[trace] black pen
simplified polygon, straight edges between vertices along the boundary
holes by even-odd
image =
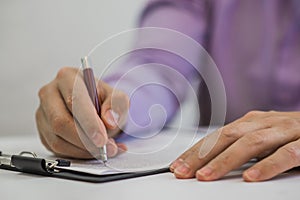
[[[89,58],[85,57],[81,59],[81,64],[82,62],[84,81],[86,86],[90,97],[94,105],[99,117],[101,117],[101,111],[98,96],[95,79],[94,78],[94,74],[92,69],[90,65],[89,64],[88,59]],[[107,156],[106,145],[104,145],[104,146],[100,148],[100,160],[102,160],[104,164],[107,162]]]

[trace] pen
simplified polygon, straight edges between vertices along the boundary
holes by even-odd
[[[94,105],[99,117],[101,116],[101,111],[98,96],[93,70],[89,64],[88,59],[89,58],[85,57],[81,59],[81,64],[82,62],[84,81],[86,86],[90,97]],[[107,161],[107,156],[106,145],[102,146],[104,147],[100,147],[100,159],[103,161],[104,165]]]

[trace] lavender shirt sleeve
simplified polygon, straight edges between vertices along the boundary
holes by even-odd
[[[172,119],[178,109],[180,104],[185,98],[187,85],[195,76],[195,69],[188,62],[172,53],[157,49],[141,49],[131,53],[128,59],[117,68],[111,75],[107,76],[104,80],[112,86],[122,90],[129,95],[131,104],[128,121],[126,126],[124,132],[128,134],[140,137],[145,136],[153,130],[159,129]],[[203,43],[205,39],[206,21],[206,17],[204,1],[184,0],[151,0],[145,8],[140,18],[139,27],[159,27],[171,29],[185,34],[198,42]],[[174,38],[158,37],[150,37],[140,34],[136,42],[151,43],[160,43],[164,45],[166,49],[173,43]],[[198,52],[190,52],[191,56],[195,57],[199,56]],[[184,47],[186,51],[189,52],[188,47]]]

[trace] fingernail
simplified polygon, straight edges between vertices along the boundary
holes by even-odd
[[[187,163],[183,163],[183,164],[176,168],[174,172],[176,174],[181,176],[185,176],[187,174],[191,171],[190,167]]]
[[[91,140],[92,138],[93,143],[98,147],[102,147],[104,144],[104,139],[102,135],[99,133],[97,132],[93,134]]]
[[[173,171],[178,167],[183,164],[183,159],[177,159],[179,160],[175,160],[170,166],[170,170]]]
[[[128,149],[128,148],[125,144],[121,143],[118,143],[117,146],[121,153],[122,152],[126,152]]]
[[[106,116],[106,120],[109,125],[113,127],[116,127],[118,124],[119,118],[119,114],[115,112],[111,109],[107,111]]]
[[[212,175],[213,171],[210,167],[203,167],[203,168],[197,171],[197,176],[204,177],[208,177]]]
[[[256,169],[251,169],[245,172],[246,179],[252,181],[257,180],[260,175],[260,171]]]

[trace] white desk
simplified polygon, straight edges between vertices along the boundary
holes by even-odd
[[[258,183],[247,183],[243,181],[240,175],[230,176],[220,181],[208,182],[199,182],[194,179],[186,180],[176,180],[171,173],[162,174],[132,179],[113,182],[97,184],[52,178],[45,177],[0,170],[0,198],[5,200],[24,199],[42,199],[46,200],[67,199],[77,200],[88,199],[113,200],[118,199],[122,200],[137,199],[149,200],[162,199],[186,199],[190,200],[195,199],[239,199],[248,200],[259,199],[282,200],[299,199],[300,195],[300,172],[293,172],[294,176],[287,174],[270,181]],[[41,155],[50,155],[41,144],[37,136],[26,137],[0,137],[0,149],[4,152],[16,152],[24,150],[31,150],[36,152]]]

